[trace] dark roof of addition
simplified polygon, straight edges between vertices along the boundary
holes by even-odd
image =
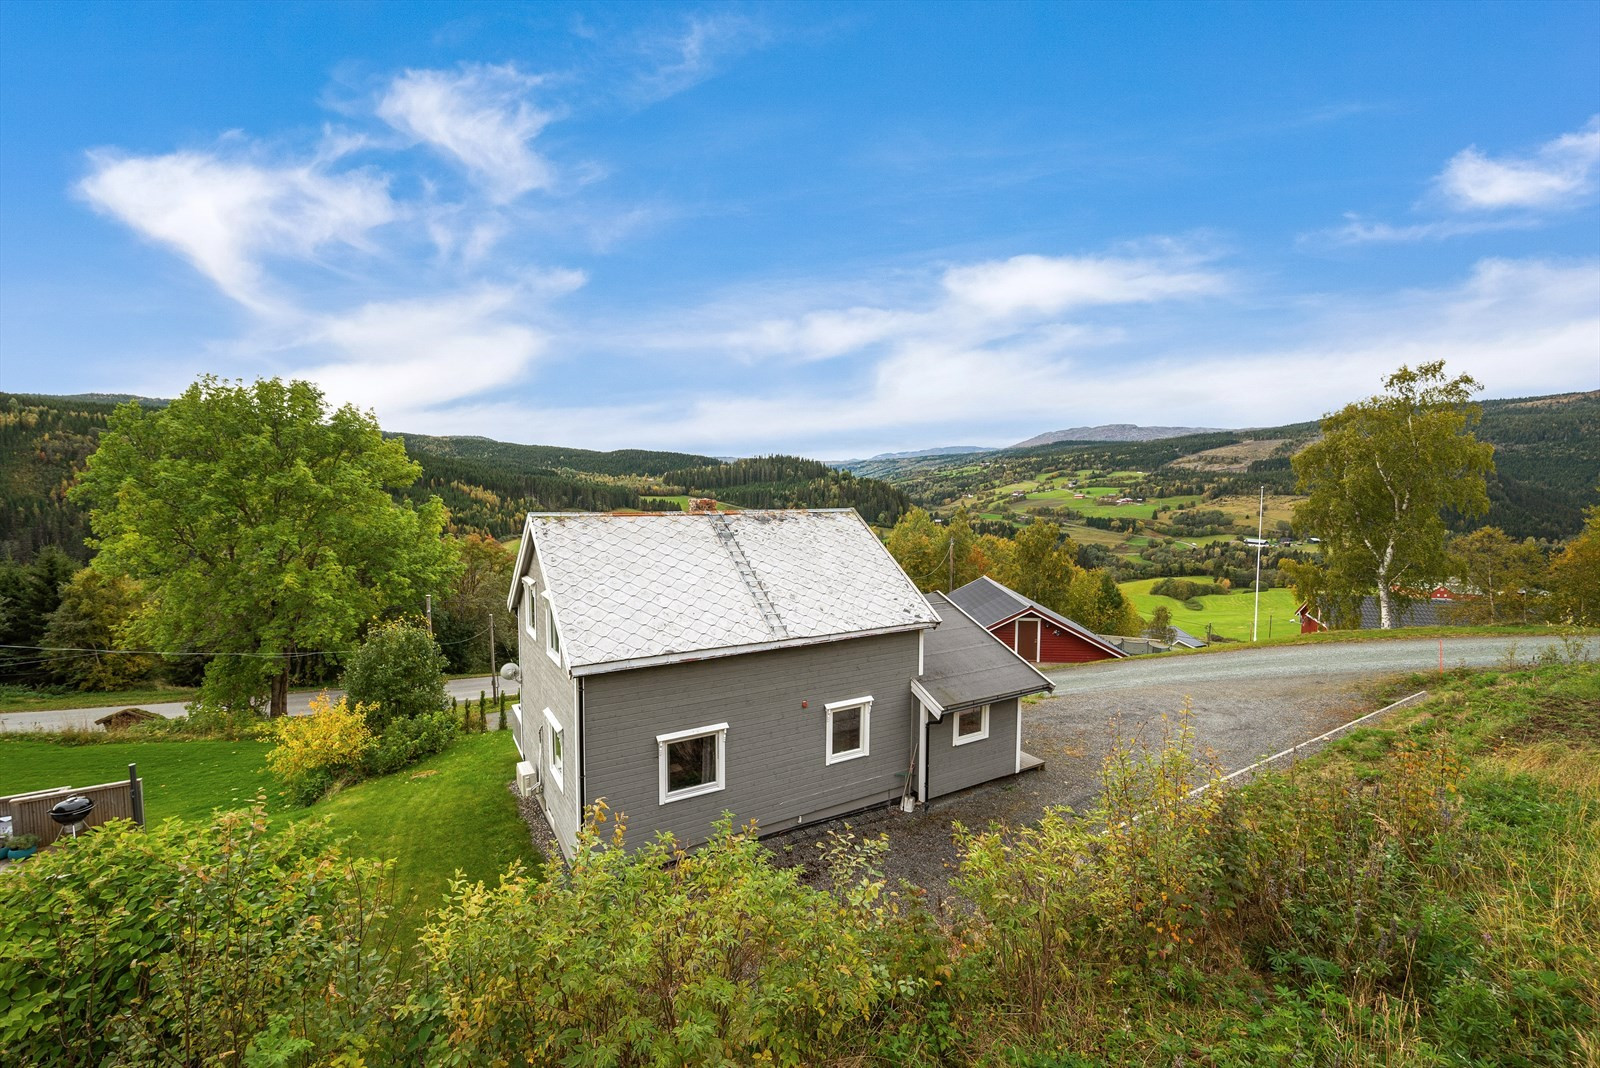
[[[986,628],[991,628],[1025,611],[1032,610],[1051,622],[1095,646],[1117,656],[1127,655],[1117,646],[1070,619],[986,576],[980,577],[948,594],[950,600]]]
[[[1401,628],[1449,625],[1456,622],[1458,603],[1445,600],[1417,600],[1395,605],[1396,626]],[[1377,597],[1364,597],[1359,607],[1360,629],[1380,629],[1380,608]]]
[[[1053,689],[1053,683],[1004,645],[994,635],[940,593],[926,595],[941,624],[923,634],[923,672],[916,681],[918,689],[937,706],[939,712],[973,706]]]

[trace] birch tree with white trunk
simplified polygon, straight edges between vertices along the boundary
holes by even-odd
[[[1370,594],[1377,598],[1382,629],[1398,625],[1399,609],[1413,593],[1449,577],[1450,559],[1446,551],[1446,510],[1471,518],[1488,510],[1486,478],[1494,469],[1492,445],[1477,440],[1472,430],[1482,415],[1470,397],[1483,387],[1467,374],[1448,379],[1442,359],[1412,369],[1404,365],[1385,379],[1383,392],[1323,418],[1321,438],[1292,458],[1300,490],[1309,496],[1295,508],[1295,526],[1303,534],[1321,537],[1328,591],[1339,598]]]

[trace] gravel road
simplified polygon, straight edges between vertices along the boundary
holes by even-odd
[[[1024,708],[1023,749],[1045,761],[1044,768],[946,797],[909,816],[894,809],[866,813],[850,822],[862,834],[889,834],[888,874],[925,888],[935,899],[945,896],[957,856],[951,838],[954,821],[979,829],[993,822],[1019,823],[1034,820],[1049,806],[1084,807],[1096,796],[1101,761],[1119,738],[1159,739],[1162,719],[1189,703],[1197,742],[1227,773],[1298,745],[1376,709],[1367,692],[1378,679],[1415,672],[1438,672],[1439,640],[1390,640],[1267,648],[1097,663],[1052,672],[1056,694]],[[1497,665],[1513,655],[1525,661],[1550,648],[1565,651],[1558,639],[1455,638],[1444,641],[1444,667]],[[809,840],[780,836],[770,841],[781,856],[797,860],[816,854]],[[1600,655],[1600,640],[1588,640],[1588,655]]]

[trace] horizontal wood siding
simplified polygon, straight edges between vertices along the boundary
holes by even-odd
[[[581,819],[582,804],[579,796],[581,757],[572,677],[545,652],[546,599],[542,597],[545,587],[538,554],[531,552],[528,574],[535,581],[533,592],[524,591],[522,597],[535,596],[535,606],[539,613],[537,638],[530,638],[523,624],[523,606],[518,609],[519,664],[522,675],[520,699],[522,718],[521,744],[525,759],[536,764],[540,803],[553,823],[553,829],[564,851],[570,855],[576,840],[576,832]],[[550,777],[547,756],[540,744],[541,731],[549,732],[543,710],[548,707],[564,731],[564,785],[559,788]]]
[[[732,811],[738,823],[754,819],[765,832],[792,827],[822,816],[899,798],[904,788],[917,707],[908,687],[917,670],[918,635],[912,632],[585,677],[584,708],[588,762],[587,799],[604,797],[613,810],[626,814],[632,844],[648,842],[658,830],[669,830],[683,843],[701,843],[722,811]],[[728,722],[725,790],[663,804],[659,803],[657,735]],[[872,696],[868,756],[826,764],[826,703]]]
[[[1054,626],[1047,621],[1041,625],[1041,662],[1052,663],[1092,662],[1114,658],[1112,654],[1075,634]]]
[[[1013,699],[991,704],[988,738],[958,746],[953,744],[955,713],[947,713],[941,721],[930,722],[928,729],[928,755],[927,770],[929,799],[1016,773],[1016,762],[1018,699]]]
[[[1047,620],[1040,622],[1040,659],[1034,662],[1031,657],[1033,651],[1030,647],[1022,655],[1031,662],[1058,663],[1089,662],[1110,659],[1114,656],[1074,633],[1055,626]],[[991,632],[1009,648],[1016,649],[1016,625],[1014,620],[991,628]]]

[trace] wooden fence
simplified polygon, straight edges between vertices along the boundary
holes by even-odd
[[[84,796],[94,801],[94,809],[84,823],[84,828],[92,827],[117,818],[128,819],[143,824],[142,780],[138,777],[135,765],[130,765],[128,779],[86,787],[64,787],[0,797],[0,817],[11,816],[12,834],[36,834],[42,844],[47,845],[70,832],[50,818],[50,810],[57,803],[71,796]]]

